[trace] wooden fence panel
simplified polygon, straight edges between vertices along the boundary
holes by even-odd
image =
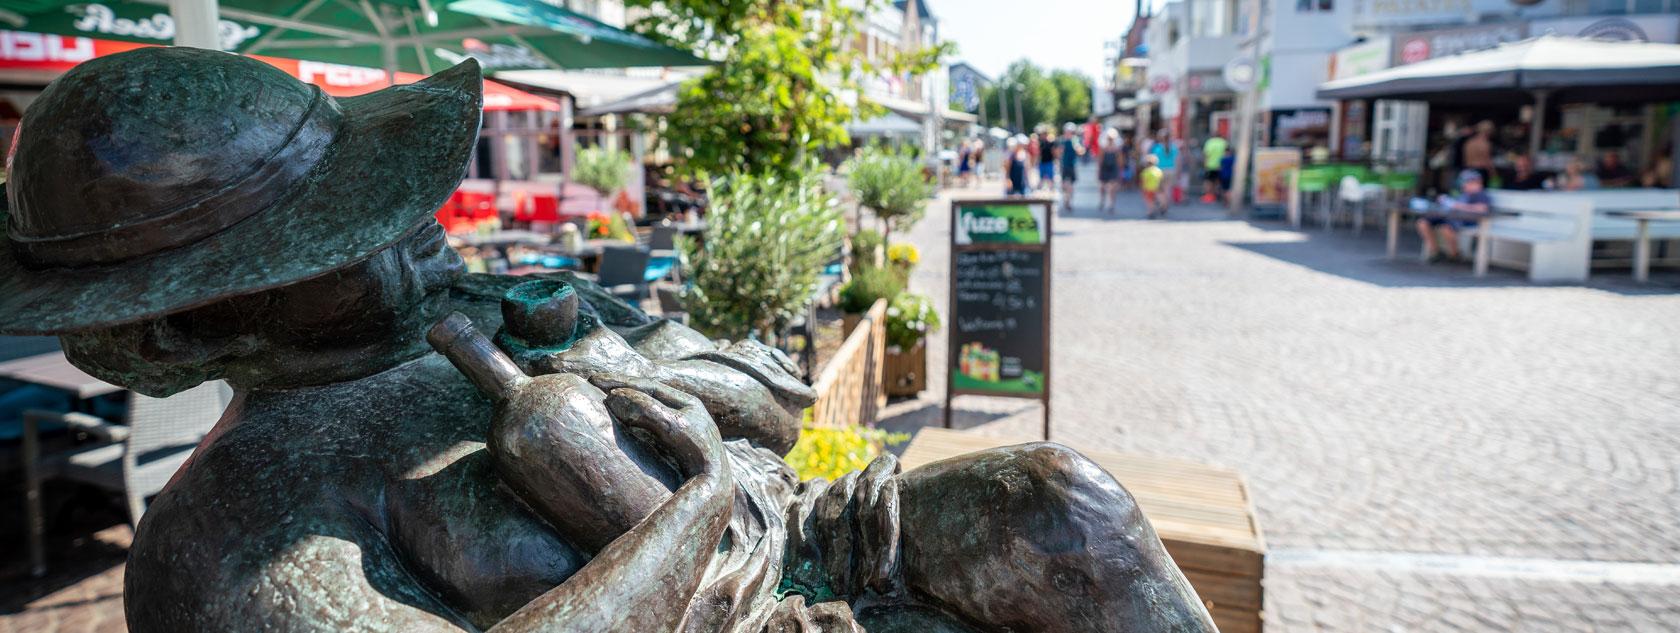
[[[842,344],[834,357],[825,364],[813,386],[819,395],[812,409],[812,425],[832,427],[851,425],[872,426],[887,400],[883,382],[885,354],[885,322],[886,300],[878,300]]]

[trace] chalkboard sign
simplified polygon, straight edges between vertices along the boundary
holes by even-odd
[[[951,398],[962,394],[1040,399],[1044,404],[1044,435],[1049,438],[1049,330],[1051,202],[1043,199],[1008,199],[1004,200],[957,200],[952,205],[950,302],[948,312],[948,383],[944,426],[950,427]]]

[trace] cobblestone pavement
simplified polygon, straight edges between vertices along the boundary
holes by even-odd
[[[1137,193],[1126,194],[1115,217],[1097,217],[1094,189],[1087,172],[1072,215],[1056,218],[1053,290],[1053,438],[1075,446],[1189,458],[1239,469],[1248,476],[1272,556],[1267,590],[1269,631],[1551,630],[1680,630],[1680,360],[1680,276],[1666,272],[1644,287],[1633,285],[1626,270],[1602,270],[1588,286],[1534,286],[1510,270],[1475,279],[1467,267],[1384,260],[1381,231],[1293,231],[1281,222],[1232,221],[1213,206],[1180,207],[1165,221],[1144,221]],[[962,398],[955,407],[956,424],[990,434],[1035,438],[1039,432],[1039,407],[1014,401]],[[945,205],[939,201],[910,235],[925,255],[911,285],[945,307],[949,256]],[[889,424],[904,429],[937,422],[945,372],[937,370],[921,401],[893,405]],[[1441,554],[1455,566],[1350,564],[1336,553]],[[1623,561],[1658,564],[1609,566],[1615,573],[1571,573],[1571,561]],[[1538,568],[1534,574],[1487,574],[1485,566],[1515,560]],[[944,366],[944,339],[936,336],[929,367]]]

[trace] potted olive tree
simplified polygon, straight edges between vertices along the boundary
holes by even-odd
[[[713,338],[754,338],[774,345],[794,320],[803,314],[816,288],[819,274],[840,246],[844,231],[839,207],[814,175],[808,174],[795,179],[739,174],[713,181],[704,240],[680,239],[679,246],[690,284],[682,298],[692,326]]]
[[[933,192],[933,185],[925,179],[922,168],[912,156],[875,147],[865,149],[847,163],[848,184],[859,205],[870,210],[882,223],[882,244],[889,243],[893,230],[911,226],[922,217],[926,202]]]

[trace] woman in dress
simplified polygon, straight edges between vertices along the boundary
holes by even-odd
[[[1100,211],[1106,213],[1114,213],[1121,186],[1121,175],[1124,156],[1119,131],[1111,127],[1106,130],[1102,138],[1098,162],[1098,177],[1101,188],[1101,196]]]

